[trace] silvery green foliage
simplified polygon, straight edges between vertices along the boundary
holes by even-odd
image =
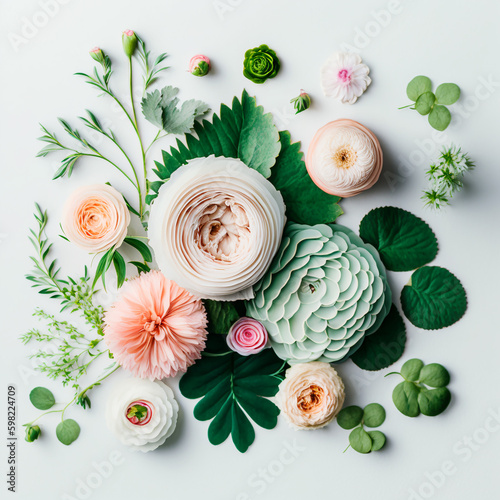
[[[311,226],[289,223],[285,229],[282,244],[267,274],[254,288],[255,298],[247,304],[247,314],[263,323],[266,327],[270,336],[271,344],[277,355],[291,364],[316,360],[328,362],[340,362],[351,356],[361,345],[365,336],[377,330],[390,309],[392,296],[388,283],[385,269],[374,247],[365,243],[350,229],[336,224]]]

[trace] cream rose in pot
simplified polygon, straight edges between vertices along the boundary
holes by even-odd
[[[294,365],[287,370],[284,381],[280,384],[278,393],[276,397],[276,402],[282,413],[291,426],[299,430],[309,430],[324,427],[334,419],[340,411],[345,400],[344,384],[334,368],[330,364],[322,362],[308,362]]]
[[[279,247],[285,222],[285,207],[281,194],[258,172],[237,159],[210,156],[192,160],[175,171],[161,189],[151,209],[148,235],[161,271],[169,278],[198,297],[219,300],[249,299],[253,297],[252,287],[265,273]]]
[[[62,226],[66,236],[71,242],[90,253],[97,253],[105,251],[114,246],[119,247],[127,235],[127,229],[130,222],[130,215],[122,195],[114,188],[105,184],[98,184],[87,186],[83,186],[74,191],[65,203],[63,210]]]

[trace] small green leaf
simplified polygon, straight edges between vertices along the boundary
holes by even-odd
[[[368,431],[369,436],[372,440],[372,446],[371,451],[378,451],[382,449],[385,445],[386,441],[386,437],[385,434],[380,431]]]
[[[238,302],[226,302],[211,300],[208,299],[203,301],[207,312],[208,320],[208,329],[209,333],[220,334],[227,334],[230,328],[240,317],[244,315],[244,307]]]
[[[435,416],[445,411],[451,400],[451,393],[445,386],[430,390],[422,390],[417,398],[421,413],[428,416]]]
[[[408,85],[406,90],[408,98],[413,101],[417,101],[417,100],[423,93],[432,91],[432,82],[428,77],[424,76],[417,76],[410,81]]]
[[[51,408],[55,403],[55,399],[52,392],[46,388],[42,387],[35,387],[30,393],[29,398],[34,407],[40,410],[47,410]]]
[[[420,359],[415,359],[408,360],[404,363],[401,369],[401,375],[408,381],[413,382],[418,381],[420,377],[420,373],[424,364]]]
[[[362,219],[359,232],[361,237],[364,241],[373,245],[379,252],[382,260],[387,269],[394,271],[411,271],[428,263],[434,259],[438,250],[437,240],[431,228],[421,219],[408,211],[395,207],[388,206],[373,209]]]
[[[443,268],[435,266],[424,266],[413,273],[410,284],[406,285],[401,292],[401,302],[403,310],[408,319],[417,327],[430,330],[440,329],[451,325],[459,320],[465,313],[467,306],[467,300],[465,291],[459,280],[449,271]]]
[[[69,445],[75,441],[79,437],[80,431],[80,426],[75,420],[71,419],[66,419],[58,424],[56,431],[56,435],[58,439],[61,443],[65,445]]]
[[[349,436],[349,442],[352,448],[356,451],[364,454],[369,453],[372,449],[372,440],[370,436],[362,427],[358,427],[351,432]]]
[[[421,115],[425,115],[429,114],[432,109],[434,105],[436,100],[436,96],[431,92],[425,92],[419,96],[415,104],[415,108]]]
[[[444,387],[448,385],[450,381],[450,377],[449,372],[442,365],[435,363],[424,366],[420,374],[420,382],[431,387],[437,388]]]
[[[371,403],[364,408],[363,413],[363,423],[368,427],[374,428],[382,425],[386,417],[386,413],[384,408],[380,404],[376,403]]]
[[[395,405],[398,410],[405,415],[411,417],[416,417],[420,413],[418,401],[419,389],[411,382],[404,381],[396,386],[393,392],[392,398]]]
[[[103,283],[105,286],[105,281],[104,276],[111,264],[113,260],[113,255],[115,250],[114,246],[104,253],[98,263],[95,274],[93,284],[94,288],[101,275],[103,278]]]
[[[337,417],[337,422],[340,427],[347,430],[352,429],[360,424],[362,420],[363,416],[363,411],[360,407],[356,406],[348,406],[340,411]]]
[[[404,351],[406,340],[406,330],[403,319],[393,303],[391,309],[378,330],[374,333],[366,337],[361,346],[354,354],[351,358],[356,365],[365,370],[369,370],[373,371],[388,367],[399,359],[402,355]]]
[[[121,288],[125,280],[126,276],[126,264],[124,259],[122,255],[116,250],[113,255],[113,262],[117,276],[117,288]]]
[[[435,129],[439,131],[443,131],[447,128],[451,121],[451,114],[449,110],[445,106],[441,105],[435,105],[432,110],[428,116],[428,120],[430,125]]]
[[[129,236],[124,239],[124,242],[138,250],[145,262],[152,262],[153,259],[151,251],[148,245],[139,239],[140,238],[134,237]]]
[[[455,84],[451,83],[443,83],[437,87],[436,92],[436,99],[438,104],[451,105],[455,103],[460,97],[461,92],[459,86]]]

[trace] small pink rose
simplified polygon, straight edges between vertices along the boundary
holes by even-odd
[[[196,76],[205,76],[209,72],[210,68],[210,60],[207,56],[199,54],[201,55],[196,55],[192,57],[189,63],[189,72]]]
[[[229,347],[232,350],[243,356],[246,356],[260,352],[267,346],[268,340],[268,333],[264,326],[259,321],[244,316],[234,323],[230,329],[226,339]]]

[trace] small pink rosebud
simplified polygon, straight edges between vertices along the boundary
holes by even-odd
[[[210,61],[208,57],[203,55],[196,55],[191,58],[189,65],[189,72],[194,75],[200,77],[205,76],[210,70]]]
[[[137,35],[131,30],[125,30],[122,34],[122,42],[125,53],[129,58],[133,55],[137,47],[138,41]]]
[[[227,343],[230,349],[243,356],[259,353],[268,345],[268,333],[263,324],[252,318],[244,317],[241,318],[232,325],[226,338]]]
[[[93,59],[101,64],[103,63],[104,59],[104,54],[102,50],[98,47],[93,47],[95,48],[91,49],[89,53],[90,55]]]

